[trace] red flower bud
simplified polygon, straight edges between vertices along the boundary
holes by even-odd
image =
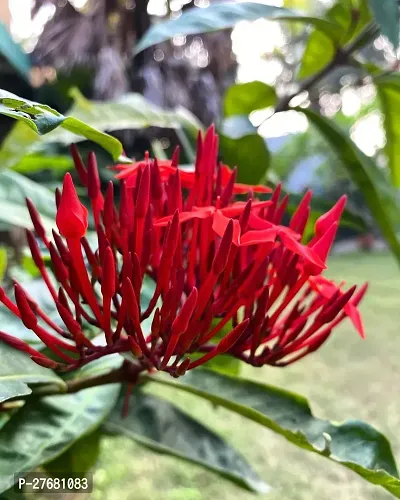
[[[110,181],[107,188],[104,205],[104,211],[103,220],[105,226],[110,228],[114,221],[115,208],[114,205],[114,186],[112,181]]]
[[[63,283],[69,280],[69,274],[67,269],[52,242],[51,241],[49,248],[50,255],[53,267],[54,272],[59,282]]]
[[[89,152],[88,159],[87,175],[88,179],[87,189],[88,195],[91,200],[95,199],[99,196],[101,196],[100,185],[100,180],[98,170],[96,157],[93,152]]]
[[[36,240],[35,237],[31,231],[27,230],[26,231],[26,235],[31,254],[32,257],[35,264],[39,269],[43,267],[44,266],[44,262]]]
[[[82,185],[84,186],[88,186],[88,173],[77,148],[75,144],[72,144],[70,150],[71,150],[71,154],[74,162],[75,168],[79,176]]]
[[[249,319],[246,319],[237,326],[229,333],[224,337],[221,340],[217,346],[218,353],[223,353],[227,351],[233,347],[239,340],[245,331],[250,321]]]
[[[190,358],[187,358],[181,362],[178,366],[175,371],[175,374],[178,376],[184,376],[191,362]]]
[[[150,167],[146,166],[143,171],[140,180],[140,184],[138,188],[136,204],[136,209],[135,213],[138,218],[144,218],[147,212],[149,203],[150,189]]]
[[[212,266],[213,273],[216,275],[220,275],[225,268],[228,258],[229,254],[232,244],[234,228],[234,221],[231,219],[226,227],[224,234],[217,252],[214,258]]]
[[[194,286],[189,296],[183,305],[179,313],[172,324],[171,332],[171,336],[180,335],[185,332],[188,326],[191,317],[196,306],[198,295],[197,289]]]
[[[116,287],[116,273],[114,256],[112,251],[110,247],[106,247],[103,264],[103,274],[101,287],[103,295],[110,297],[114,296]]]
[[[55,191],[55,198],[56,208],[58,209],[60,205],[61,201],[61,195],[62,197],[61,190],[57,187]]]
[[[40,356],[40,353],[36,351],[28,344],[16,337],[8,334],[4,332],[0,331],[0,341],[2,341],[6,343],[12,347],[20,351],[32,354],[36,354]]]
[[[79,200],[71,176],[68,172],[64,178],[63,188],[61,202],[57,212],[56,220],[57,226],[60,232],[65,238],[76,239],[80,239],[85,235],[88,225],[88,213],[86,208]]]
[[[26,198],[26,202],[27,206],[35,231],[39,238],[46,242],[47,241],[46,237],[46,233],[40,216],[35,206],[30,198]]]
[[[143,354],[139,346],[131,336],[128,337],[128,338],[130,345],[130,349],[132,353],[135,357],[139,358],[143,357]]]
[[[171,160],[171,166],[176,167],[179,165],[180,147],[178,146],[176,146],[173,152]]]
[[[39,356],[30,356],[33,361],[37,364],[46,368],[55,370],[59,369],[62,365],[48,358]]]
[[[20,313],[21,319],[26,328],[30,329],[34,329],[37,324],[37,318],[32,309],[28,301],[24,291],[17,283],[14,288],[15,297],[18,308]]]
[[[56,302],[56,306],[61,318],[66,326],[69,332],[71,332],[73,336],[76,336],[82,334],[81,327],[77,321],[72,316],[70,311],[59,302]]]

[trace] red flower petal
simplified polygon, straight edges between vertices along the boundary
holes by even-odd
[[[316,237],[321,237],[329,228],[334,223],[339,223],[341,216],[345,206],[347,200],[347,196],[343,195],[333,207],[329,211],[318,218],[315,224],[315,231]]]
[[[322,272],[322,270],[327,268],[326,267],[317,254],[310,248],[300,243],[287,234],[283,232],[280,235],[282,242],[286,248],[299,255],[305,259],[306,263],[310,263],[316,265],[315,274]]]
[[[273,192],[271,188],[267,186],[257,185],[248,185],[239,183],[235,183],[234,185],[233,192],[235,194],[243,194],[247,193],[251,191],[258,193],[268,193]]]
[[[241,215],[241,214],[244,210],[247,204],[247,202],[237,202],[232,204],[227,207],[222,208],[221,211],[225,216],[229,217],[233,217]],[[269,201],[253,201],[252,204],[251,208],[253,209],[257,208],[259,209],[270,205],[271,201],[267,200]]]
[[[253,230],[247,232],[241,237],[240,242],[240,246],[246,246],[264,243],[268,243],[275,242],[276,237],[280,231],[276,228],[271,228],[269,229],[261,230],[257,231]]]
[[[200,208],[194,207],[193,211],[183,212],[179,212],[179,223],[183,223],[193,219],[205,219],[211,216],[215,211],[215,207],[202,207]],[[153,223],[155,227],[164,227],[168,225],[168,223],[172,221],[174,215],[170,215],[157,220]]]
[[[212,229],[222,238],[229,223],[231,219],[224,216],[220,210],[216,210],[213,219],[213,224]],[[233,219],[233,234],[232,243],[237,246],[241,245],[240,244],[240,237],[241,231],[239,221]]]

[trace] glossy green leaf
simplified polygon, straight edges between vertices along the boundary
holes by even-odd
[[[32,226],[25,200],[27,196],[32,199],[41,215],[44,226],[50,231],[55,225],[55,217],[56,211],[55,206],[54,195],[47,189],[39,184],[16,172],[7,170],[0,170],[0,221],[7,225],[31,228]]]
[[[375,19],[380,26],[382,34],[386,35],[391,43],[397,48],[399,44],[399,12],[398,5],[396,0],[369,0],[370,5]]]
[[[276,104],[277,98],[275,88],[260,81],[254,81],[248,83],[236,84],[229,87],[225,95],[224,102],[224,115],[228,117],[234,115],[247,115],[256,110],[267,108]]]
[[[375,82],[379,97],[384,118],[384,127],[386,135],[386,142],[385,149],[388,159],[392,182],[395,187],[400,187],[400,124],[398,119],[400,111],[400,75],[396,74],[392,74],[375,78]]]
[[[260,18],[267,18],[271,20],[296,22],[300,23],[311,24],[335,36],[335,27],[328,21],[309,16],[305,16],[299,13],[281,7],[277,7],[260,3],[250,2],[217,2],[213,3],[206,8],[195,8],[188,9],[178,18],[169,20],[155,24],[147,31],[136,46],[135,51],[136,54],[154,45],[167,40],[176,35],[186,35],[210,32],[230,28],[240,21],[253,21]]]
[[[400,243],[396,234],[395,221],[399,214],[399,208],[396,202],[396,196],[393,189],[389,184],[380,170],[371,159],[361,152],[352,141],[332,120],[315,113],[309,109],[295,108],[304,114],[319,131],[327,141],[342,162],[353,182],[361,191],[369,209],[393,253],[400,264]]]
[[[91,470],[95,465],[98,459],[100,452],[101,433],[99,429],[96,429],[95,431],[84,436],[72,444],[66,451],[50,462],[45,465],[45,470],[52,475],[57,477],[66,476],[73,474],[85,474]]]
[[[170,110],[165,110],[153,104],[140,94],[136,93],[130,93],[113,100],[107,101],[91,101],[81,97],[75,101],[73,107],[69,110],[67,120],[67,126],[52,133],[45,138],[46,142],[55,142],[65,144],[70,144],[77,141],[82,140],[86,137],[91,140],[95,139],[81,133],[79,126],[75,126],[76,121],[82,122],[86,126],[92,127],[102,131],[110,131],[130,129],[141,129],[153,126],[163,128],[178,128],[180,124],[175,112]]]
[[[23,122],[31,128],[35,132],[40,135],[48,133],[62,124],[65,119],[63,115],[54,110],[48,106],[22,98],[4,90],[0,90],[0,113]]]
[[[61,127],[44,136],[39,136],[29,129],[22,123],[17,123],[3,141],[0,151],[0,165],[9,168],[13,168],[26,161],[25,155],[32,153],[40,154],[40,150],[48,145],[59,144],[65,146],[88,139],[97,142],[111,153],[116,161],[122,152],[122,145],[117,141],[119,149],[111,149],[116,139],[102,132],[130,129],[142,129],[150,127],[173,128],[180,132],[185,131],[189,138],[191,143],[195,144],[198,130],[202,128],[202,124],[187,110],[180,108],[173,110],[165,110],[153,104],[138,93],[130,93],[116,99],[107,101],[90,101],[79,95],[64,121]]]
[[[105,427],[108,432],[124,435],[157,452],[174,456],[202,466],[222,476],[251,491],[266,492],[269,488],[261,479],[240,454],[228,445],[223,439],[175,406],[167,401],[137,390],[132,394],[129,406],[129,415],[125,418],[121,418],[124,398],[123,391],[118,403],[105,423]]]
[[[122,153],[122,145],[119,140],[99,130],[80,120],[79,117],[72,116],[66,117],[48,106],[33,102],[15,95],[4,90],[0,90],[0,113],[15,119],[26,125],[36,133],[40,135],[47,134],[58,127],[62,127],[66,133],[74,134],[82,139],[83,137],[99,144],[107,150],[116,161]],[[97,128],[97,122],[93,125]],[[56,131],[55,136],[58,136]]]
[[[247,380],[220,374],[206,370],[196,369],[177,379],[161,376],[146,376],[145,379],[191,393],[218,405],[222,406],[256,422],[283,436],[292,443],[301,448],[326,457],[352,470],[371,483],[381,486],[400,499],[400,481],[390,445],[386,438],[373,427],[361,421],[349,421],[339,424],[315,418],[306,399],[299,395],[276,387]]]
[[[219,133],[219,137],[220,151],[223,162],[232,167],[238,166],[238,181],[251,184],[258,184],[265,178],[270,162],[270,155],[265,140],[257,133],[257,129],[251,123],[248,117],[244,115],[236,115],[225,119],[222,124]]]
[[[0,492],[7,490],[14,483],[14,474],[31,470],[54,459],[63,453],[79,439],[97,428],[107,416],[115,404],[120,389],[118,385],[114,384],[84,390],[76,394],[52,396],[30,401],[0,430]]]
[[[59,386],[62,391],[65,387],[65,382],[50,370],[42,367],[33,362],[25,353],[19,351],[0,341],[0,403],[9,399],[30,394],[32,391],[30,386],[33,384],[55,384]],[[6,330],[6,325],[2,325],[1,328]]]

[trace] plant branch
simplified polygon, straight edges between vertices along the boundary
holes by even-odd
[[[39,398],[47,396],[70,394],[75,393],[88,388],[109,384],[127,382],[134,385],[139,383],[139,376],[141,372],[148,369],[141,365],[137,365],[125,360],[119,368],[106,373],[95,376],[78,379],[74,379],[66,382],[66,389],[54,384],[50,384],[38,387],[30,394],[23,397],[19,397],[18,400],[25,399]]]
[[[312,87],[326,76],[333,70],[340,66],[350,63],[350,56],[364,44],[366,36],[369,39],[377,33],[377,27],[374,22],[367,25],[353,41],[344,48],[337,47],[334,57],[327,65],[314,75],[309,78],[304,80],[296,91],[282,98],[275,107],[274,114],[282,111],[286,111],[290,109],[289,104],[292,99],[302,93],[302,92],[310,90]]]

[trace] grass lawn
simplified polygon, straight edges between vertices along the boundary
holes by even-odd
[[[385,433],[394,446],[394,453],[400,461],[400,402],[399,385],[400,339],[398,335],[400,319],[400,271],[390,255],[353,255],[330,258],[328,276],[354,283],[370,282],[370,290],[361,307],[368,337],[363,341],[346,321],[321,350],[292,366],[283,369],[271,368],[255,369],[245,366],[242,372],[244,376],[277,385],[305,395],[310,401],[315,415],[333,420],[364,419]],[[257,498],[268,500],[381,500],[394,498],[379,487],[370,486],[354,473],[323,458],[297,449],[280,437],[252,422],[220,408],[215,410],[208,404],[188,395],[157,388],[162,396],[172,400],[221,434],[245,456],[267,483],[274,487],[271,493]],[[103,441],[101,457],[95,473],[95,489],[92,499],[173,500],[248,500],[258,497],[200,468],[169,457],[154,454],[123,438],[107,439]]]

